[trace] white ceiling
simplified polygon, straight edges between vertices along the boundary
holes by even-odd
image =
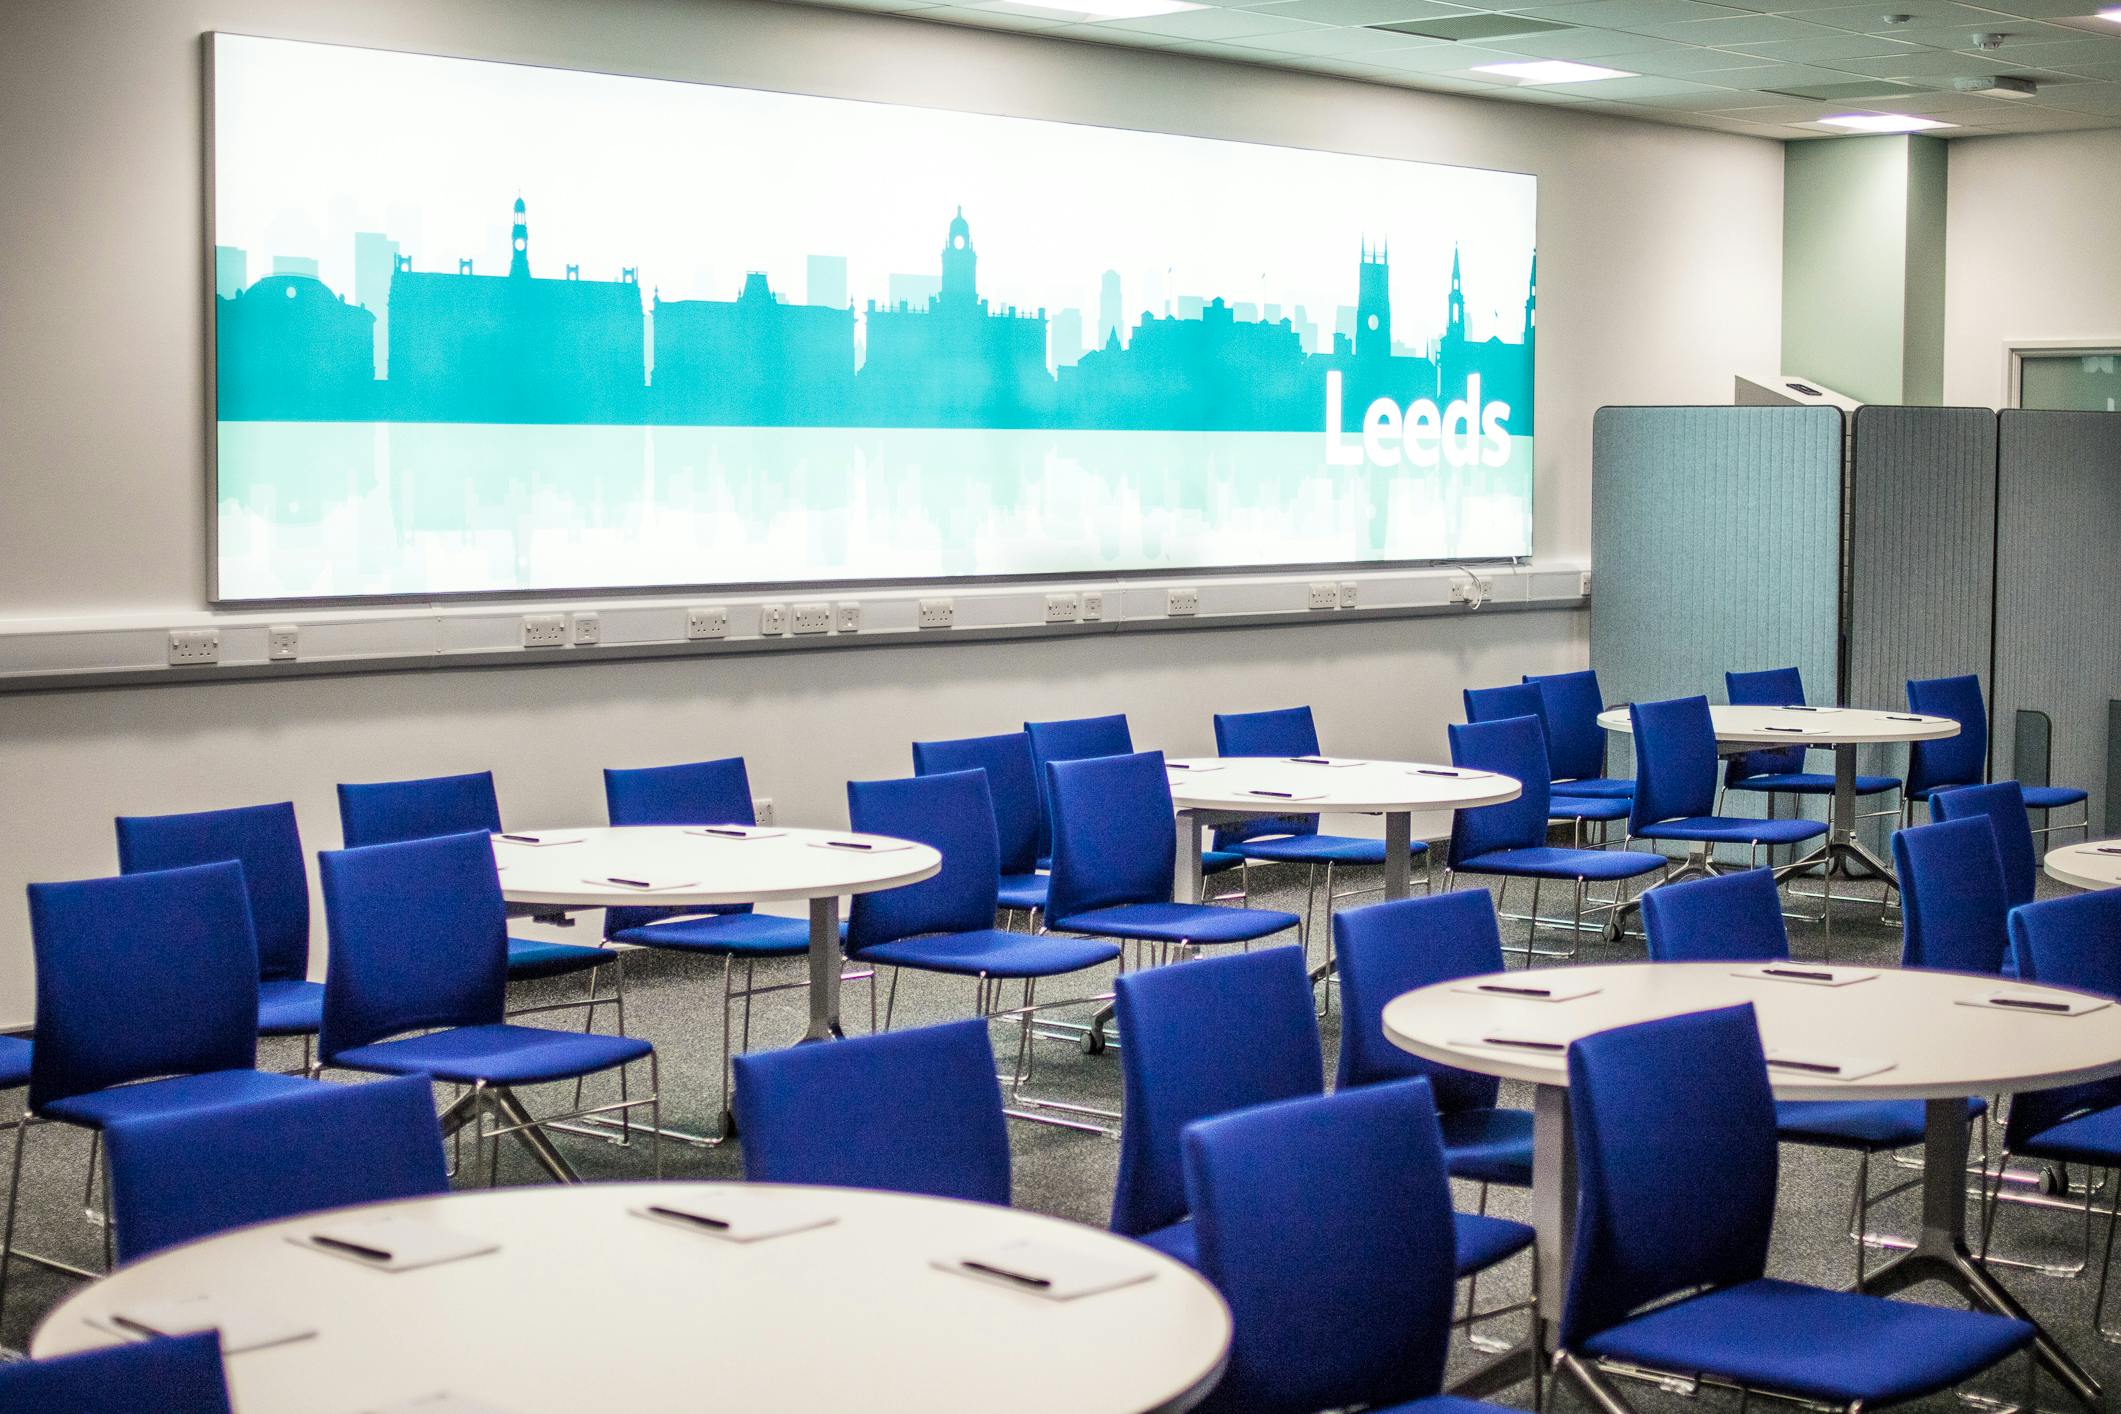
[[[1834,0],[1522,0],[1497,6],[1418,0],[1210,0],[1199,8],[1149,18],[1085,23],[1061,10],[1069,1],[999,0],[805,0],[815,4],[1317,72],[1424,90],[1464,93],[1780,139],[1832,136],[1817,120],[1847,113],[1900,113],[1935,118],[1955,126],[1934,131],[1943,137],[2121,127],[2121,24],[2093,17],[2121,0],[1879,0],[1867,5]],[[1569,59],[1632,72],[1640,76],[1529,88],[1473,71],[1476,66],[1540,58]],[[1521,16],[1566,27],[1457,43],[1376,26],[1489,15]],[[2000,75],[2023,76],[2039,86],[2032,98],[1958,92],[1952,81]],[[1975,35],[2003,35],[1999,48],[1980,48]]]

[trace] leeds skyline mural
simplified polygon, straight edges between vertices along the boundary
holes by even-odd
[[[547,588],[738,584],[1373,562],[1529,553],[1537,310],[1532,178],[1375,158],[318,45],[214,36],[217,595],[228,599],[395,595]],[[745,139],[684,170],[615,137],[645,130]],[[434,123],[453,123],[470,155],[403,145]]]

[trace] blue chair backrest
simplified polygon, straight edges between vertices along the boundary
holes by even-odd
[[[1579,1039],[1568,1051],[1569,1103],[1576,1141],[1580,1199],[1575,1251],[1561,1318],[1561,1345],[1571,1349],[1651,1303],[1694,1288],[1716,1289],[1756,1279],[1764,1273],[1774,1214],[1778,1167],[1774,1101],[1753,1009],[1749,1004],[1625,1026]],[[1672,1174],[1688,1172],[1689,1182],[1674,1186]]]
[[[1725,672],[1727,701],[1732,705],[1777,707],[1806,704],[1800,670],[1796,666],[1748,672]],[[1746,776],[1771,773],[1778,774],[1802,772],[1807,750],[1801,746],[1744,752],[1727,759],[1725,766],[1726,785],[1735,787]]]
[[[2034,901],[2039,867],[2038,854],[2021,785],[2015,779],[1938,791],[1931,799],[1933,818],[1945,821],[1978,817],[1988,818],[1995,832],[2005,883],[2007,904],[2014,907]]]
[[[1960,723],[1960,732],[1953,737],[1911,743],[1906,787],[1910,792],[1983,782],[1987,777],[1988,727],[1984,691],[1977,675],[1907,681],[1908,704],[1910,711],[1949,718]]]
[[[2008,909],[2001,863],[1993,826],[1986,815],[1901,829],[1893,837],[1893,852],[1902,895],[1903,929],[1902,966],[1992,974],[2001,972],[2008,943]]]
[[[1603,777],[1605,769],[1607,733],[1595,720],[1606,706],[1595,672],[1589,669],[1560,674],[1526,674],[1524,681],[1538,685],[1545,706],[1542,716],[1548,736],[1548,752],[1556,781]]]
[[[49,1359],[0,1363],[0,1409],[28,1414],[137,1414],[146,1409],[158,1414],[231,1414],[217,1330],[112,1346]]]
[[[1504,971],[1504,962],[1493,896],[1485,889],[1469,889],[1342,910],[1333,917],[1334,940],[1344,1005],[1336,1086],[1342,1089],[1419,1077],[1430,1081],[1438,1107],[1451,1111],[1494,1107],[1500,1080],[1426,1060],[1392,1043],[1384,1033],[1382,1018],[1386,1004],[1404,993],[1433,984]]]
[[[1717,747],[1708,699],[1698,696],[1631,705],[1636,767],[1636,782],[1629,822],[1630,833],[1667,820],[1711,815],[1715,806],[1717,778]]]
[[[1540,720],[1544,731],[1545,706],[1543,693],[1537,683],[1524,682],[1517,684],[1493,687],[1464,689],[1462,698],[1468,723],[1477,723],[1527,716]]]
[[[1467,860],[1493,851],[1546,846],[1550,792],[1545,737],[1537,718],[1527,716],[1447,726],[1453,764],[1459,768],[1491,771],[1520,781],[1521,793],[1515,800],[1455,812],[1447,855],[1448,867],[1459,870]]]
[[[747,1180],[762,1182],[819,1184],[912,1193],[1006,1205],[1011,1199],[1010,1155],[1001,1095],[985,1021],[964,1021],[853,1038],[844,1041],[735,1056],[735,1108]]]
[[[1214,726],[1218,756],[1281,758],[1322,754],[1310,706],[1246,713],[1214,714]],[[1316,815],[1280,817],[1260,817],[1216,827],[1214,842],[1218,849],[1253,838],[1316,835],[1319,827]]]
[[[613,826],[648,826],[751,825],[757,823],[744,759],[728,758],[661,767],[603,770],[608,819]],[[616,907],[606,910],[605,931],[608,936],[679,914],[751,912],[750,904],[678,908]]]
[[[343,1051],[420,1029],[501,1023],[505,1004],[507,944],[505,909],[490,841],[485,831],[320,853],[319,860],[330,947],[319,1052],[327,1062]]]
[[[1183,1135],[1185,1171],[1199,1242],[1200,1268],[1230,1305],[1233,1329],[1228,1368],[1200,1410],[1248,1414],[1308,1414],[1321,1408],[1380,1407],[1436,1394],[1442,1381],[1453,1287],[1453,1218],[1441,1140],[1425,1082],[1413,1081],[1272,1104],[1195,1123]]]
[[[310,948],[310,896],[305,864],[293,804],[285,803],[174,815],[119,817],[115,823],[121,873],[132,874],[228,860],[242,863],[259,958],[260,978],[267,980],[300,980],[307,976]]]
[[[1656,962],[1779,962],[1789,958],[1789,945],[1779,892],[1772,870],[1760,868],[1661,886],[1642,893],[1642,906],[1649,958]]]
[[[2023,980],[2073,988],[2121,999],[2121,888],[2065,896],[2013,908],[2008,921],[2011,943]],[[2006,1126],[2006,1146],[2017,1149],[2020,1140],[2074,1116],[2121,1105],[2121,1077],[2110,1078],[2014,1096]]]
[[[1045,768],[1055,830],[1048,898],[1048,920],[1061,920],[1092,909],[1124,904],[1169,902],[1173,896],[1176,838],[1170,791],[1160,751],[1052,763]]]
[[[915,774],[922,776],[977,769],[987,772],[997,833],[1000,873],[1016,875],[1033,873],[1041,854],[1042,794],[1028,733],[1017,732],[983,737],[912,743]]]
[[[447,1193],[446,1159],[430,1085],[423,1076],[407,1076],[358,1084],[323,1084],[237,1106],[117,1122],[106,1130],[116,1255],[128,1263],[161,1249],[239,1227],[357,1204]]]
[[[340,784],[337,790],[344,846],[352,848],[477,831],[497,834],[502,828],[492,772],[477,773],[391,782]]]
[[[232,860],[184,868],[71,882],[33,884],[27,887],[35,968],[35,1037],[27,1104],[38,1113],[55,1101],[140,1080],[255,1067],[259,985],[258,966],[242,866]]]
[[[1121,1051],[1125,1113],[1112,1218],[1113,1231],[1136,1236],[1176,1223],[1187,1215],[1180,1144],[1182,1131],[1191,1122],[1258,1104],[1323,1092],[1323,1067],[1311,985],[1301,948],[1277,947],[1125,973],[1115,982],[1115,1010],[1125,1043]]]
[[[926,880],[904,887],[856,895],[853,902],[847,940],[851,953],[902,938],[926,934],[969,932],[993,928],[997,906],[998,850],[987,777],[981,769],[892,780],[848,782],[849,823],[855,831],[891,836],[930,845],[943,856],[940,871]]]
[[[1024,723],[1033,754],[1035,778],[1041,801],[1039,848],[1040,858],[1050,855],[1052,848],[1052,815],[1046,767],[1052,762],[1131,754],[1134,750],[1127,720],[1123,713],[1096,717]]]

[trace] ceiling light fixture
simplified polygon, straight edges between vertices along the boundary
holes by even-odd
[[[1201,9],[1206,6],[1187,0],[1056,0],[1052,3],[1035,3],[1031,0],[992,0],[975,8],[1009,12],[1023,12],[1088,22],[1142,19]]]
[[[2119,24],[2121,24],[2121,7],[2112,7],[2097,12],[2096,18]]]
[[[1953,80],[1953,88],[1958,92],[1979,93],[1997,97],[2023,98],[2037,96],[2038,84],[2029,78],[1999,75],[1984,77],[1961,77]]]
[[[1477,66],[1471,72],[1493,75],[1517,80],[1522,86],[1537,86],[1585,82],[1605,79],[1639,77],[1636,73],[1616,69],[1561,60],[1538,60]]]
[[[1820,125],[1867,133],[1909,133],[1957,126],[1937,119],[1900,114],[1863,113],[1839,115],[1818,120]]]

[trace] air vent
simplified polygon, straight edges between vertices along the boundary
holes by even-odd
[[[1366,26],[1371,29],[1449,41],[1473,41],[1570,29],[1574,26],[1509,14],[1469,14],[1426,20],[1411,20]]]

